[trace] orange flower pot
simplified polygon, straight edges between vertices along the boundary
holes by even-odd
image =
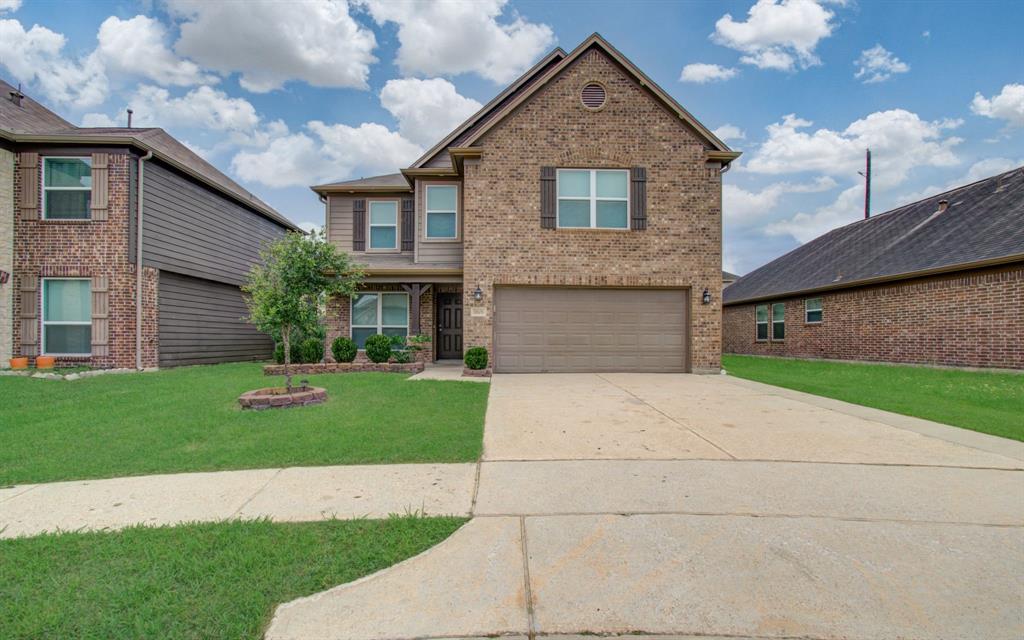
[[[55,360],[53,356],[37,356],[35,360],[35,365],[37,369],[52,369],[54,366]]]
[[[15,357],[10,359],[9,363],[11,368],[17,370],[23,370],[28,368],[29,362],[29,357]]]

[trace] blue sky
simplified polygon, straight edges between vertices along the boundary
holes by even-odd
[[[901,3],[774,0],[723,2],[552,2],[487,0],[435,3],[374,0],[289,2],[201,2],[194,0],[63,2],[0,0],[0,76],[23,83],[30,94],[76,123],[93,126],[122,124],[126,105],[134,108],[137,125],[163,126],[294,221],[320,225],[324,210],[307,185],[393,171],[408,163],[555,45],[569,50],[595,30],[601,33],[705,124],[745,154],[724,177],[725,268],[745,273],[831,228],[857,220],[862,214],[861,166],[866,145],[874,153],[874,213],[952,186],[1024,164],[1024,53],[1018,32],[1024,21],[1024,2]]]

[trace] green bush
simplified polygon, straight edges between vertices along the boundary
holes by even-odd
[[[301,355],[300,349],[298,343],[292,342],[290,345],[290,362],[294,364],[300,363]],[[284,364],[284,347],[283,343],[278,343],[275,348],[273,357],[275,362],[278,364]]]
[[[469,369],[476,370],[482,370],[487,368],[488,362],[488,352],[486,348],[482,347],[472,347],[465,352],[464,359],[464,363]]]
[[[331,349],[334,359],[338,362],[348,363],[353,362],[357,354],[357,347],[354,341],[349,338],[343,336],[337,338],[332,342]]]
[[[303,340],[299,345],[299,363],[308,364],[318,363],[322,361],[324,356],[324,344],[321,339],[314,337],[310,337]]]
[[[365,344],[365,351],[368,358],[375,363],[383,363],[388,361],[392,354],[392,339],[387,336],[378,334],[367,337]]]

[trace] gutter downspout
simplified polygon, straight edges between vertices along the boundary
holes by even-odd
[[[143,297],[143,200],[144,162],[154,157],[151,149],[144,156],[140,156],[138,160],[137,210],[136,233],[136,310],[136,368],[141,371],[143,367],[142,353]]]

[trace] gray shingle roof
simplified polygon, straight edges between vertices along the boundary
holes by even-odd
[[[351,180],[317,185],[311,188],[314,190],[343,189],[347,187],[356,188],[363,188],[367,187],[378,188],[394,188],[397,190],[409,190],[410,186],[403,173],[394,173],[384,175],[374,176]]]
[[[21,99],[21,106],[17,106],[11,99],[11,93],[18,89],[0,78],[0,128],[16,133],[38,133],[69,128],[73,125],[26,95]]]
[[[739,279],[724,291],[723,300],[726,305],[798,293],[853,286],[857,283],[937,270],[953,270],[989,261],[1024,259],[1024,166],[833,230]],[[948,210],[938,213],[940,200],[948,200]]]

